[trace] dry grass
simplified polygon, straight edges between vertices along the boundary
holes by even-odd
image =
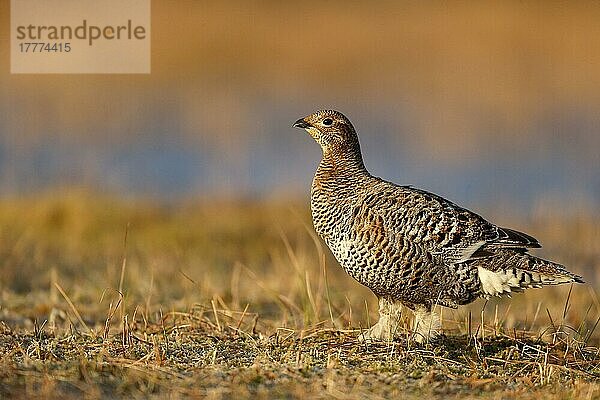
[[[0,202],[0,253],[3,267],[0,279],[0,397],[88,398],[209,396],[214,398],[253,397],[317,398],[454,397],[483,398],[600,398],[600,329],[596,329],[600,308],[596,292],[596,270],[600,259],[597,220],[575,217],[565,221],[538,220],[527,228],[546,244],[548,255],[562,261],[588,280],[589,285],[533,290],[509,300],[480,302],[459,311],[443,310],[445,339],[421,346],[409,340],[409,331],[404,329],[404,338],[393,343],[357,343],[357,334],[376,319],[374,296],[347,277],[313,236],[306,208],[286,202],[192,202],[174,207],[122,202],[77,192]]]

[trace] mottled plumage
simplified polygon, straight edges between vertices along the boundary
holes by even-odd
[[[294,127],[306,129],[322,148],[323,157],[315,174],[311,192],[311,209],[315,230],[326,243],[343,268],[355,279],[372,290],[380,300],[380,321],[369,332],[369,337],[388,338],[393,336],[394,326],[398,321],[400,303],[414,311],[416,316],[416,331],[422,339],[435,333],[440,324],[432,309],[435,304],[452,307],[471,302],[477,298],[503,294],[544,285],[583,281],[580,277],[569,272],[561,265],[535,257],[527,253],[528,248],[541,247],[536,239],[526,234],[494,225],[478,215],[434,194],[407,186],[400,186],[369,174],[364,165],[356,132],[348,119],[336,110],[322,110],[296,121]]]

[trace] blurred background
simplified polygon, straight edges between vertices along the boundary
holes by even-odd
[[[526,214],[547,209],[562,213],[597,211],[600,200],[600,3],[595,2],[560,3],[548,2],[456,2],[440,5],[433,2],[402,4],[391,1],[377,4],[341,1],[322,2],[224,1],[154,1],[152,5],[152,73],[148,75],[10,75],[8,29],[2,29],[0,35],[0,195],[9,196],[68,187],[81,187],[127,197],[168,201],[192,197],[270,198],[284,195],[307,199],[312,176],[321,152],[307,135],[290,127],[293,121],[319,108],[336,108],[347,114],[358,128],[367,166],[372,173],[400,183],[417,185],[476,209]],[[9,26],[9,0],[0,0],[0,25]]]
[[[89,325],[105,323],[108,296],[121,305],[123,314],[134,309],[159,319],[163,309],[182,310],[197,302],[210,309],[243,310],[246,304],[274,327],[300,327],[332,320],[327,326],[365,326],[376,318],[376,298],[346,275],[314,235],[308,209],[310,185],[321,151],[305,132],[290,127],[295,120],[320,108],[336,108],[351,118],[359,132],[366,164],[372,173],[396,182],[426,188],[482,214],[496,223],[534,234],[545,246],[535,253],[559,261],[583,276],[589,284],[540,290],[506,301],[478,302],[445,317],[450,328],[458,321],[463,333],[468,312],[478,316],[487,303],[486,319],[510,328],[548,332],[548,317],[567,322],[599,344],[600,297],[595,289],[600,273],[600,2],[505,2],[388,2],[308,1],[300,3],[268,1],[153,1],[152,6],[152,73],[148,75],[10,75],[9,70],[9,0],[0,1],[0,177],[0,319],[14,326],[32,324],[33,319],[74,321],[73,303]]]

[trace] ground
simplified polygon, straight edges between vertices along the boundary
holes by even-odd
[[[596,268],[600,263],[598,219],[575,215],[559,220],[541,215],[521,221],[507,219],[505,224],[535,234],[548,249],[542,254],[567,264],[572,271],[583,275],[589,284],[527,291],[510,299],[481,301],[457,311],[442,309],[444,337],[420,345],[411,340],[409,312],[400,338],[390,342],[362,343],[356,338],[377,319],[376,298],[343,273],[313,233],[304,203],[286,200],[235,202],[220,200],[183,202],[173,205],[118,201],[79,192],[0,201],[0,252],[3,265],[0,280],[0,398],[177,398],[181,397],[240,398],[510,398],[583,399],[600,398],[600,334],[596,328],[600,311],[596,289]]]

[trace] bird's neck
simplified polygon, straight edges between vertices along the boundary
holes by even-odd
[[[345,149],[341,148],[323,149],[323,157],[316,172],[314,183],[323,185],[327,182],[345,180],[343,179],[354,178],[369,174],[365,167],[360,150],[360,148]]]

